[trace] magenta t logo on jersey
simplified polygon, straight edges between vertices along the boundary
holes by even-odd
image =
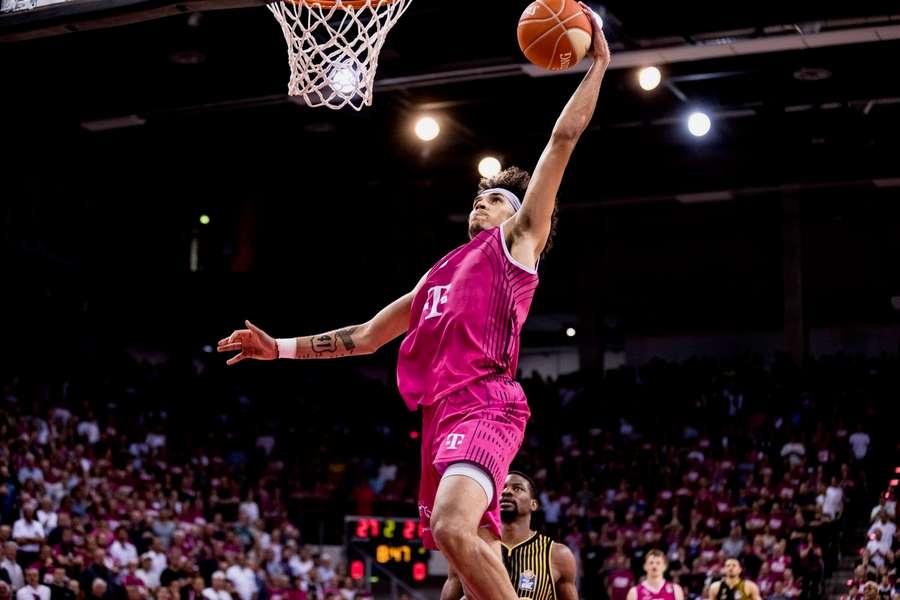
[[[448,295],[451,285],[445,285],[441,286],[435,286],[428,289],[428,298],[423,308],[423,312],[427,313],[424,318],[429,319],[441,316],[443,313],[439,310],[441,305],[446,304],[448,300]]]
[[[447,436],[446,443],[447,449],[455,450],[459,448],[463,441],[465,436],[464,434],[452,433]]]

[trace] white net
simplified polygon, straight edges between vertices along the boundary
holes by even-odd
[[[313,0],[285,0],[268,5],[280,24],[287,43],[290,69],[289,95],[302,97],[307,105],[314,107],[323,106],[338,110],[348,106],[358,110],[371,105],[379,56],[387,34],[410,4],[412,0],[369,0],[362,2],[317,3]]]

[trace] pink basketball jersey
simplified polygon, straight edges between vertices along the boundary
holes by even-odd
[[[674,585],[666,580],[658,591],[655,591],[649,587],[644,581],[637,586],[637,600],[676,600]]]
[[[527,316],[538,281],[536,272],[516,262],[509,253],[500,226],[479,233],[474,239],[443,257],[429,272],[412,305],[409,329],[400,349],[397,373],[399,390],[410,410],[416,410],[418,405],[428,405],[480,379],[494,375],[516,376],[521,329]]]

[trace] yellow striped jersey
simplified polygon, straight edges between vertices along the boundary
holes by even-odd
[[[548,537],[535,532],[531,537],[515,546],[511,547],[502,544],[503,560],[509,574],[511,582],[517,594],[520,599],[541,600],[556,600],[556,592],[551,567],[551,548],[554,542]]]

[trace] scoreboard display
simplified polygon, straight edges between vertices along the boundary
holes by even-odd
[[[345,518],[345,531],[347,558],[351,576],[356,579],[378,574],[367,572],[366,563],[367,558],[407,583],[414,584],[424,581],[428,576],[428,564],[430,553],[423,544],[421,527],[417,518],[372,517],[353,516]]]

